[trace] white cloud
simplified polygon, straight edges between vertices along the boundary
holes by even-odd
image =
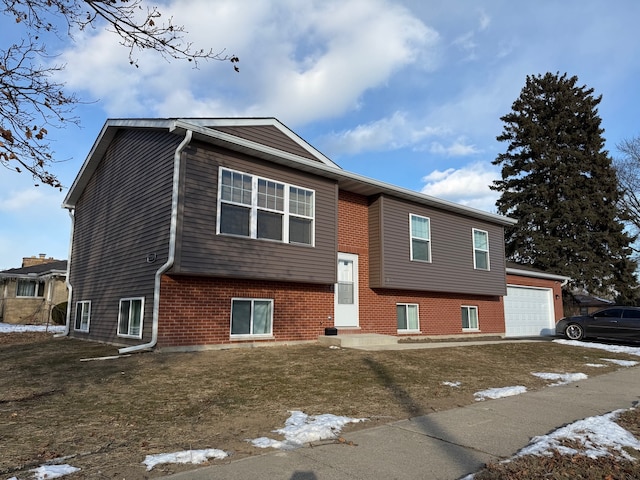
[[[18,214],[33,209],[35,205],[41,204],[44,200],[45,196],[42,190],[32,187],[24,190],[14,191],[4,191],[0,197],[0,212],[11,214]]]
[[[366,124],[359,125],[354,128],[331,133],[318,140],[322,150],[327,152],[331,156],[337,156],[343,154],[356,154],[365,152],[394,150],[406,147],[413,147],[428,138],[445,133],[442,129],[421,124],[416,120],[411,120],[406,112],[396,112],[392,115]]]
[[[110,115],[230,115],[275,116],[292,126],[339,115],[357,107],[364,92],[385,85],[389,78],[407,65],[418,63],[429,66],[429,53],[438,45],[439,35],[404,8],[386,0],[356,0],[310,1],[274,0],[254,3],[249,9],[245,2],[192,0],[188,2],[177,0],[163,8],[179,22],[189,11],[188,39],[198,45],[228,46],[228,53],[240,56],[240,74],[235,74],[228,62],[201,62],[198,71],[178,62],[167,63],[145,52],[139,53],[140,68],[131,67],[126,60],[127,51],[122,48],[113,34],[102,31],[92,35],[86,35],[61,57],[67,65],[64,79],[71,88],[88,91],[92,98],[99,98]]]
[[[449,200],[460,204],[487,211],[496,212],[495,202],[500,194],[493,191],[488,188],[499,175],[498,171],[493,169],[489,164],[477,162],[458,169],[450,168],[443,171],[436,170],[422,178],[425,184],[421,190],[422,193],[432,196]]]
[[[467,156],[479,153],[479,150],[473,145],[466,144],[464,138],[459,138],[447,147],[438,142],[433,142],[430,147],[430,152],[436,154],[452,157]]]

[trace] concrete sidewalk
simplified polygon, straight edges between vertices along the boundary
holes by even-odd
[[[327,444],[290,451],[272,451],[263,455],[230,461],[166,477],[175,480],[195,479],[253,480],[257,478],[292,480],[311,480],[434,479],[453,480],[478,470],[486,463],[508,458],[527,445],[533,436],[546,434],[564,425],[580,419],[632,407],[640,398],[640,367],[633,367],[562,386],[553,387],[512,397],[478,402],[469,406],[431,414],[345,434],[344,438],[355,445]]]

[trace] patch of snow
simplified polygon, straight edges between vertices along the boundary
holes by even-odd
[[[442,384],[443,385],[447,386],[456,387],[456,388],[461,386],[461,382],[459,381],[452,382],[448,381],[443,381]]]
[[[60,333],[64,332],[65,326],[53,325],[49,325],[47,328],[47,325],[25,325],[21,324],[17,325],[14,324],[0,323],[0,333],[14,333],[37,332],[41,332]]]
[[[623,353],[633,355],[640,356],[640,347],[634,347],[619,345],[612,345],[597,343],[578,341],[559,339],[553,340],[553,341],[553,342],[565,345],[573,346],[577,346],[587,348],[599,349],[615,353]]]
[[[595,368],[599,368],[606,367],[606,365],[604,364],[586,363],[585,366]]]
[[[475,398],[476,396],[476,401],[482,401],[488,398],[490,399],[494,399],[517,395],[525,393],[528,389],[524,386],[510,386],[512,387],[494,388],[485,390],[474,393]]]
[[[29,470],[34,473],[34,479],[39,480],[47,480],[57,478],[74,473],[80,470],[79,468],[73,467],[67,464],[60,465],[42,465],[35,469]]]
[[[549,434],[533,438],[531,444],[519,451],[515,456],[534,455],[541,455],[550,456],[554,450],[566,455],[582,454],[594,458],[610,455],[613,451],[617,452],[619,458],[632,459],[630,455],[624,451],[624,446],[640,450],[640,441],[614,421],[623,410],[618,410],[604,415],[587,418],[561,428]],[[572,440],[577,441],[583,446],[580,451],[563,445],[563,440]]]
[[[620,366],[629,367],[638,365],[639,362],[635,361],[627,360],[614,359],[602,358],[602,360],[612,363],[613,363]]]
[[[528,455],[551,456],[555,450],[564,455],[572,455],[581,454],[594,458],[608,456],[617,451],[618,458],[633,459],[624,449],[625,447],[640,450],[640,441],[614,421],[623,410],[618,410],[601,416],[590,417],[565,426],[547,435],[533,437],[529,445],[522,449],[511,459],[503,460],[507,463],[515,457]],[[567,440],[575,440],[583,447],[578,450],[562,445]],[[459,480],[473,480],[476,474],[469,474]]]
[[[358,423],[368,420],[364,418],[353,418],[329,414],[325,414],[314,416],[310,416],[300,411],[291,411],[291,415],[286,421],[284,427],[273,432],[283,434],[286,440],[282,441],[261,437],[250,441],[253,445],[260,448],[294,449],[302,446],[306,443],[332,438],[336,438],[338,434],[345,425],[349,423]]]
[[[549,385],[550,386],[555,386],[564,385],[575,381],[587,379],[589,377],[583,373],[567,373],[561,374],[555,373],[533,372],[532,371],[532,375],[547,380],[557,380],[557,382]]]
[[[203,449],[201,450],[190,450],[163,454],[147,455],[143,463],[147,466],[147,471],[152,470],[157,464],[172,463],[183,463],[200,464],[206,462],[208,459],[213,458],[221,460],[228,456],[227,452],[217,449]]]

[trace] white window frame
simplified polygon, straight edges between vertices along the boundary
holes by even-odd
[[[145,297],[128,297],[126,298],[121,298],[119,302],[117,332],[118,337],[142,339],[144,321],[144,317]],[[135,301],[141,301],[140,315],[140,319],[139,334],[134,334],[130,332],[132,331],[131,324],[131,311],[132,313],[131,304]],[[121,332],[120,325],[121,327],[121,321],[122,303],[125,302],[130,302],[129,312],[129,316],[127,326],[127,332]]]
[[[470,321],[471,319],[470,311],[475,311],[475,319],[477,325],[474,327],[471,326],[467,327],[462,326],[462,331],[479,331],[479,316],[478,307],[473,305],[461,305],[461,322],[464,318],[462,312],[466,309],[467,313],[467,317]]]
[[[74,330],[82,332],[89,332],[90,325],[91,307],[91,301],[76,301],[76,310],[74,320]],[[80,322],[78,325],[78,318],[80,318]],[[80,317],[77,316],[80,314]]]
[[[473,253],[474,269],[486,271],[490,271],[490,265],[489,242],[489,235],[487,231],[473,228],[472,231]],[[485,234],[486,238],[486,249],[480,248],[476,244],[476,232]],[[482,268],[478,266],[477,256],[477,252],[482,252],[486,254],[486,258],[487,264],[486,268]]]
[[[431,240],[431,223],[430,218],[425,216],[414,214],[409,214],[409,222],[410,244],[410,260],[413,261],[427,263],[432,263]],[[427,236],[429,237],[425,238],[414,236],[413,227],[412,229],[413,223],[412,221],[414,217],[422,219],[427,221],[428,229]],[[428,258],[427,260],[414,258],[413,244],[414,240],[421,242],[427,243],[427,250]]]
[[[403,329],[397,328],[398,333],[420,333],[420,321],[419,308],[419,304],[413,303],[396,303],[396,313],[399,307],[404,307],[405,311],[405,317],[407,320],[407,328]],[[417,328],[413,329],[409,327],[409,314],[408,316],[409,307],[415,307],[416,312],[417,324]]]
[[[16,298],[43,298],[45,288],[44,281],[36,279],[24,278],[18,278],[16,281]],[[23,283],[34,284],[34,295],[20,295],[20,284]],[[41,294],[39,294],[41,289]]]
[[[315,204],[316,192],[312,189],[288,183],[227,168],[220,166],[218,173],[218,183],[216,229],[216,235],[222,235],[237,236],[241,238],[246,238],[305,246],[315,247]],[[222,199],[222,180],[224,171],[245,176],[251,177],[251,204]],[[221,232],[221,207],[223,203],[249,209],[249,236]],[[282,215],[282,239],[258,238],[258,212],[268,212]],[[258,185],[259,181],[268,182],[283,186],[283,206],[282,210],[259,205]],[[290,240],[290,219],[297,219],[310,220],[310,243],[294,242]],[[310,215],[291,211],[291,189],[311,193],[311,202],[309,206]]]
[[[231,300],[230,323],[230,337],[232,340],[255,339],[268,339],[273,338],[273,328],[274,306],[274,300],[269,298],[251,298],[233,297]],[[234,302],[238,301],[251,302],[250,333],[234,334],[233,331],[233,324]],[[262,333],[258,334],[252,333],[254,328],[254,317],[255,307],[254,309],[255,302],[267,302],[270,304],[269,333]]]

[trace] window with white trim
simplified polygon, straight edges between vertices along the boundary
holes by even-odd
[[[467,331],[474,330],[479,330],[478,315],[478,308],[475,306],[461,306],[462,320],[462,329]]]
[[[485,270],[490,270],[489,257],[489,251],[488,232],[483,230],[473,229],[473,241],[474,269]]]
[[[410,228],[411,242],[410,246],[411,254],[411,260],[416,261],[431,262],[430,222],[429,218],[417,215],[410,214]]]
[[[144,311],[144,297],[140,297],[136,298],[124,298],[120,300],[118,323],[118,336],[136,338],[142,338],[142,327]]]
[[[314,207],[315,191],[221,167],[219,171],[218,212],[217,233],[222,234],[243,236],[255,239],[265,239],[286,243],[309,245],[314,245]]]
[[[243,337],[247,336],[252,337],[270,337],[272,334],[273,312],[273,299],[233,298],[231,308],[231,337]]]
[[[45,284],[44,281],[25,279],[17,279],[16,297],[44,297],[44,288]]]
[[[397,304],[397,328],[398,332],[419,332],[419,321],[418,304]]]
[[[74,325],[74,329],[78,331],[87,332],[89,331],[90,318],[91,302],[89,301],[77,301],[76,304],[75,320]]]

